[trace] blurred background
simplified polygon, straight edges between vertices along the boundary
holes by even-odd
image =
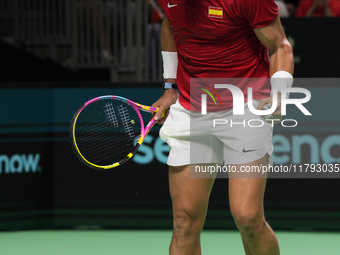
[[[166,163],[168,148],[158,137],[158,127],[154,128],[135,157],[119,168],[108,171],[99,171],[88,168],[80,163],[72,151],[69,140],[69,124],[73,114],[81,104],[94,97],[109,94],[119,95],[149,106],[161,96],[162,68],[160,53],[160,29],[163,13],[154,1],[134,0],[0,0],[0,176],[0,230],[55,229],[83,228],[90,229],[170,229],[172,225],[171,204],[168,188]],[[287,165],[311,163],[318,164],[340,164],[339,106],[340,44],[340,8],[339,1],[302,1],[277,1],[283,26],[289,40],[295,50],[295,78],[313,78],[306,83],[313,96],[307,107],[313,114],[312,118],[302,120],[295,129],[275,128],[274,141],[278,149],[274,154],[274,163]],[[302,231],[340,231],[340,180],[336,178],[309,178],[291,178],[269,179],[265,200],[267,219],[275,230]],[[228,208],[227,179],[218,179],[213,190],[205,229],[236,230]],[[292,118],[300,116],[293,109],[291,113]]]

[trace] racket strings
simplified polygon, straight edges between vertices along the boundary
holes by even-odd
[[[93,164],[101,166],[107,166],[119,162],[127,157],[130,152],[132,152],[140,135],[141,125],[139,116],[132,106],[126,103],[117,100],[109,99],[104,99],[92,103],[83,109],[83,111],[79,114],[76,125],[75,134],[75,141],[81,155],[88,161]]]
[[[126,107],[123,107],[121,104],[118,108],[119,113],[122,121],[122,125],[124,126],[126,134],[133,138],[135,137],[135,135],[133,131],[133,129],[131,125],[132,124],[131,121],[130,116]]]
[[[105,106],[105,112],[107,120],[116,127],[118,127],[119,126],[115,111],[112,103],[106,103]]]
[[[95,164],[100,165],[108,165],[117,162],[126,156],[129,152],[134,147],[131,141],[127,140],[123,137],[120,137],[120,133],[118,138],[117,136],[118,134],[113,132],[108,131],[104,131],[103,128],[107,130],[107,126],[103,124],[89,132],[83,133],[78,133],[78,147],[80,151],[87,160]],[[91,140],[89,141],[88,137],[91,137]]]

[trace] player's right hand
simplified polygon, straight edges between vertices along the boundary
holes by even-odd
[[[282,121],[281,108],[281,94],[279,91],[277,94],[277,106],[275,111],[270,115],[265,116],[261,116],[259,117],[263,118],[268,122],[276,124],[280,123]],[[257,107],[257,110],[265,110],[269,109],[272,105],[273,101],[272,94],[270,97],[261,99]],[[270,120],[274,120],[273,122]]]
[[[153,116],[155,120],[156,120],[158,124],[163,124],[169,114],[169,109],[171,105],[175,103],[179,96],[178,90],[176,89],[167,89],[163,92],[165,93],[151,106],[155,107],[159,107],[159,110],[155,113],[153,113]],[[163,112],[165,112],[165,116],[161,117]]]

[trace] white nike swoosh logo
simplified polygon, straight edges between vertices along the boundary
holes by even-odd
[[[177,6],[179,4],[170,5],[170,3],[168,3],[168,8],[171,8]]]

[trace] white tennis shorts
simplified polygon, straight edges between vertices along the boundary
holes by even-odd
[[[168,165],[173,166],[179,166],[193,164],[208,164],[212,163],[221,164],[242,164],[254,161],[260,159],[267,153],[271,156],[273,150],[272,139],[273,128],[271,123],[267,123],[261,117],[250,112],[246,102],[244,115],[233,115],[231,110],[209,113],[203,115],[199,112],[193,112],[186,109],[180,105],[178,101],[170,107],[170,113],[164,124],[160,130],[160,136],[162,140],[168,144],[170,148],[168,160]],[[257,106],[259,100],[254,100],[253,105]]]

